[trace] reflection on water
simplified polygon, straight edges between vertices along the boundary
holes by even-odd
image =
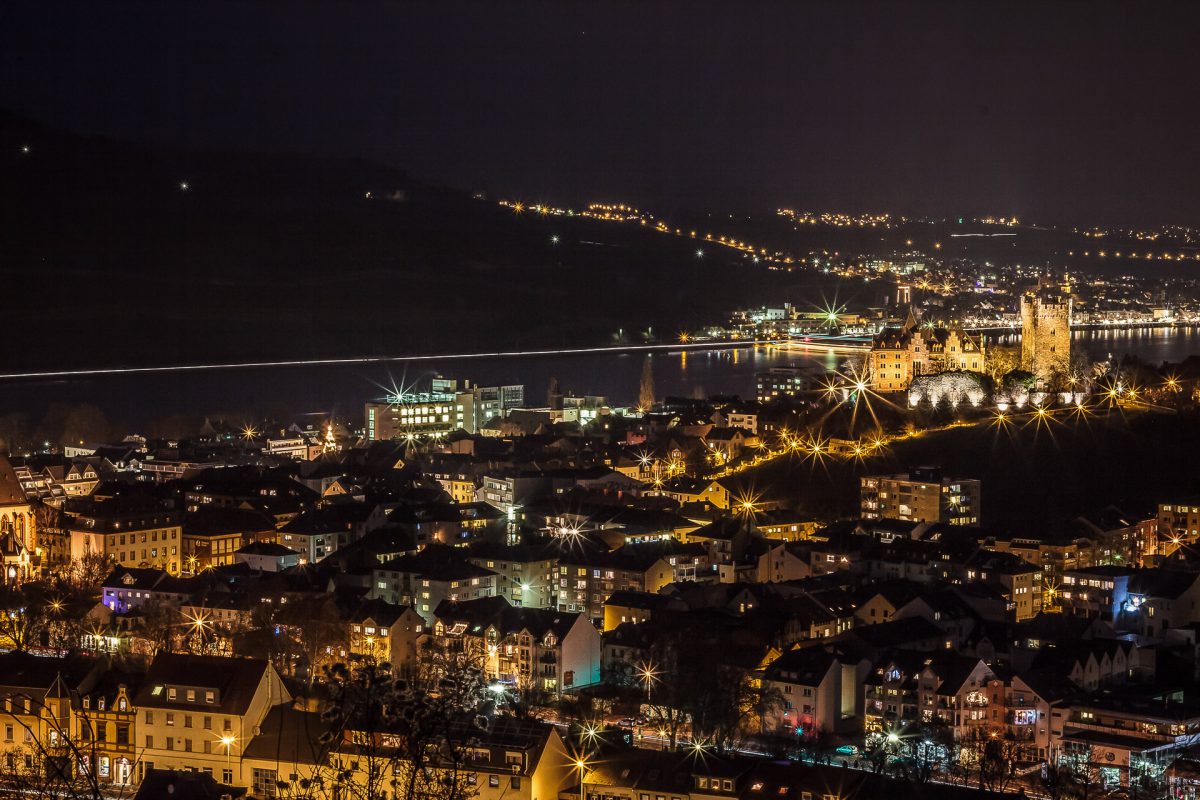
[[[26,412],[35,423],[53,402],[98,404],[112,419],[138,429],[149,420],[179,413],[204,414],[210,413],[315,415],[340,414],[357,421],[364,401],[381,396],[380,386],[418,383],[439,372],[483,384],[524,383],[527,405],[544,405],[550,379],[556,378],[564,391],[608,397],[613,404],[627,404],[636,400],[645,354],[590,354],[571,356],[518,357],[388,366],[383,364],[292,368],[247,369],[200,373],[113,376],[83,380],[6,383],[0,386],[0,413]],[[838,369],[846,357],[827,349],[797,352],[768,347],[748,347],[733,349],[676,351],[650,355],[657,394],[687,397],[714,394],[754,395],[754,373],[769,367],[816,365],[828,370]],[[1130,331],[1077,331],[1073,340],[1095,359],[1134,353],[1150,362],[1178,361],[1200,351],[1200,329],[1141,329]]]

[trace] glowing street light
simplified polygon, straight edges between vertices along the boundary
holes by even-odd
[[[584,800],[585,796],[585,787],[587,764],[585,760],[577,757],[574,761],[572,766],[576,769],[578,769],[580,774],[580,800]]]
[[[220,736],[220,743],[225,746],[226,756],[226,766],[225,770],[227,774],[230,774],[230,760],[232,747],[236,742],[236,737],[228,733]]]
[[[657,679],[659,673],[654,669],[652,665],[646,664],[640,668],[640,676],[646,687],[647,702],[650,702],[651,696],[651,686]]]

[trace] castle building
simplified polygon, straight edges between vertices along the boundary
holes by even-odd
[[[1068,286],[1065,292],[1057,288],[1043,288],[1040,284],[1038,290],[1024,293],[1019,301],[1022,324],[1021,359],[1021,369],[1033,373],[1040,382],[1047,382],[1055,373],[1064,374],[1069,371],[1071,338],[1070,325],[1072,303]]]
[[[868,359],[868,364],[872,389],[878,393],[905,392],[915,377],[949,371],[982,371],[984,366],[984,348],[981,339],[969,335],[960,329],[941,327],[920,327],[911,309],[905,322],[900,328],[888,328],[875,337]]]

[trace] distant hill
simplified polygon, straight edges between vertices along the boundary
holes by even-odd
[[[4,263],[7,328],[0,352],[4,369],[156,364],[201,361],[439,352],[602,342],[622,327],[627,333],[652,327],[663,334],[721,319],[734,306],[772,301],[798,278],[754,267],[734,252],[711,246],[699,260],[693,243],[628,226],[507,212],[493,202],[419,183],[401,171],[359,160],[224,152],[178,152],[64,133],[0,112],[0,257]]]

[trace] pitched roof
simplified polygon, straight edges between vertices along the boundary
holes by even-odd
[[[492,576],[497,573],[467,561],[463,551],[443,545],[430,543],[417,554],[399,556],[380,565],[377,569],[418,575],[434,580],[449,581]]]
[[[269,661],[258,659],[159,653],[154,659],[147,674],[145,683],[134,701],[134,706],[185,710],[190,709],[211,708],[221,713],[241,715],[245,713],[269,668]],[[175,701],[169,701],[166,686],[192,687],[203,690],[212,689],[218,692],[216,704],[188,703],[181,696]]]
[[[540,638],[550,631],[561,640],[581,616],[580,614],[549,609],[512,606],[504,596],[494,596],[459,602],[442,600],[434,611],[434,617],[448,626],[458,623],[466,623],[468,631],[474,634],[482,633],[489,627],[494,627],[501,637],[526,631],[536,638]]]
[[[8,458],[0,455],[0,506],[17,505],[27,504],[27,498],[13,467]]]
[[[183,522],[184,534],[190,536],[209,536],[248,532],[274,531],[276,526],[272,519],[261,513],[250,509],[209,506],[202,506],[195,511],[185,514]]]
[[[1170,599],[1178,598],[1194,585],[1200,576],[1193,572],[1164,568],[1157,568],[1145,570],[1131,577],[1128,584],[1128,592],[1131,594]]]
[[[804,686],[816,686],[824,679],[830,668],[838,659],[833,652],[823,647],[803,647],[786,652],[766,667],[764,675],[769,680],[792,683]]]
[[[235,552],[235,554],[256,555],[262,556],[283,557],[291,555],[298,555],[297,551],[277,543],[265,542],[254,542],[244,546]]]
[[[147,771],[133,800],[161,800],[166,797],[172,800],[221,800],[221,798],[240,798],[246,794],[247,789],[220,784],[210,775],[203,772],[167,770],[152,768]]]

